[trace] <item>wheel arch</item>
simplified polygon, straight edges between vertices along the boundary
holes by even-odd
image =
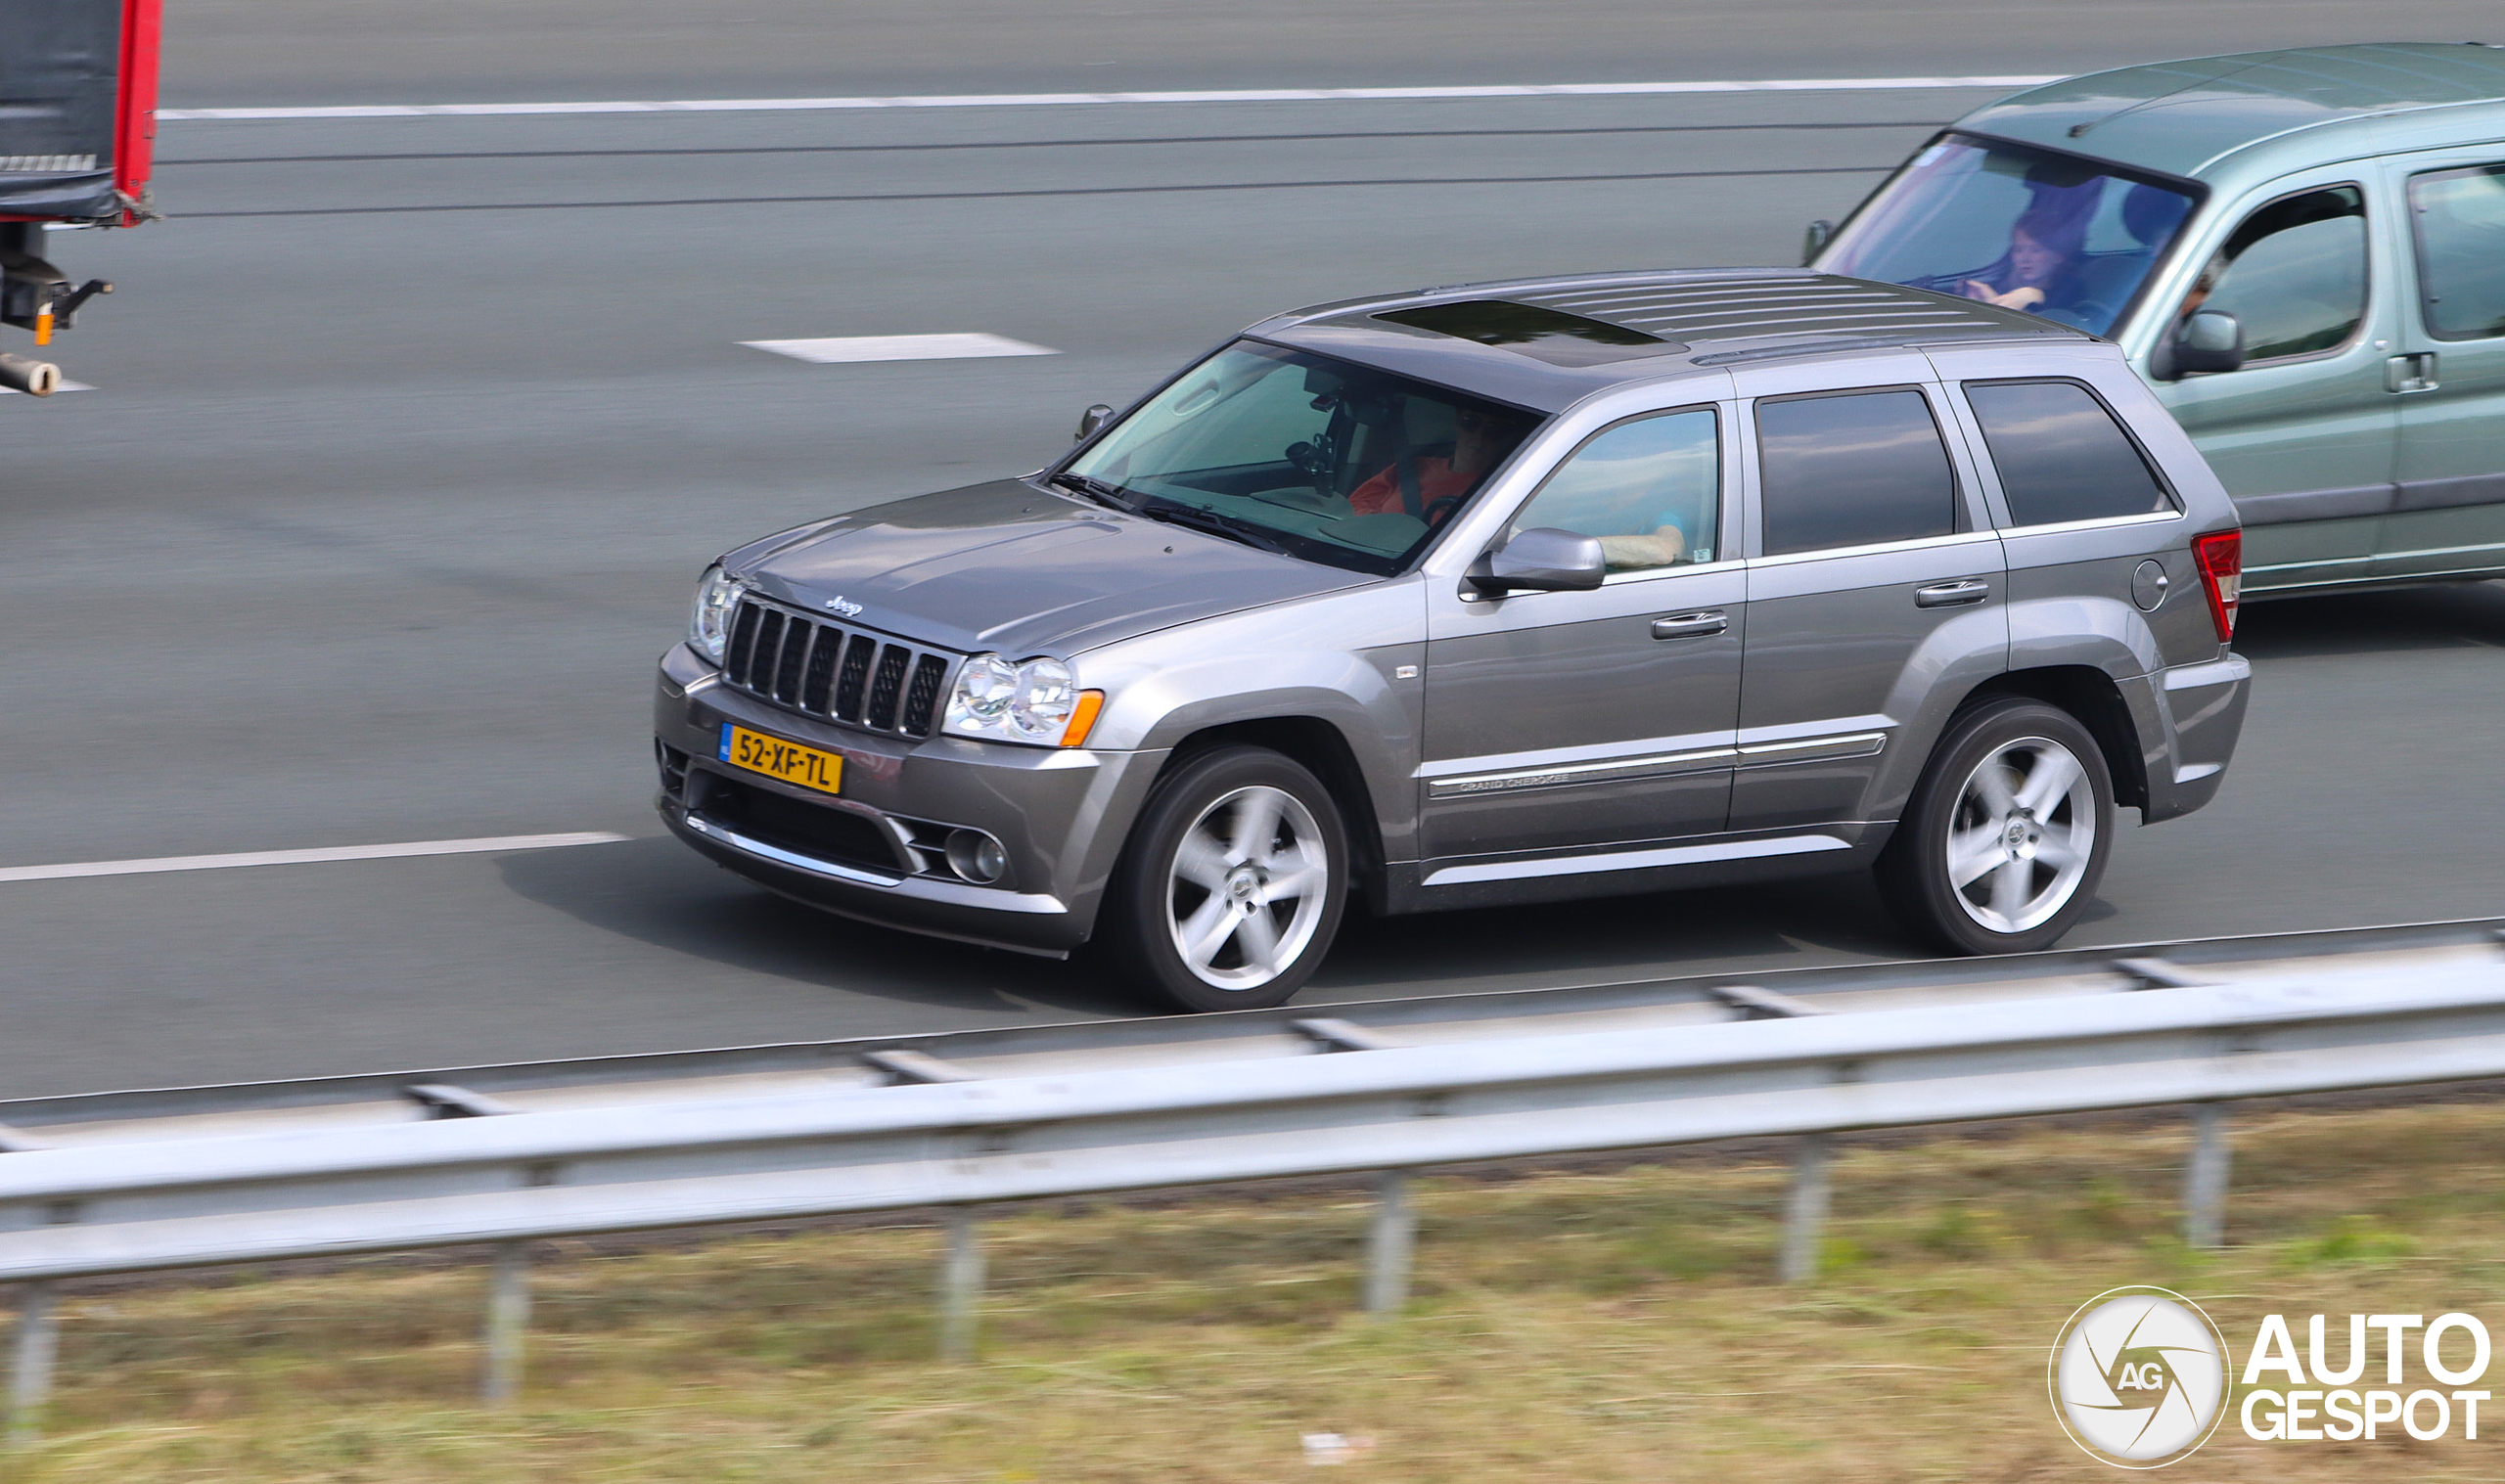
[[[2148,766],[2133,712],[2116,681],[2103,670],[2087,664],[2045,666],[2004,673],[1979,685],[1960,701],[1954,715],[1961,715],[1989,700],[2006,697],[2031,699],[2052,705],[2076,719],[2096,742],[2112,778],[2116,804],[2146,811],[2150,803]]]
[[[1375,802],[1352,744],[1339,727],[1324,718],[1307,715],[1283,715],[1220,722],[1192,732],[1175,743],[1158,776],[1161,779],[1191,759],[1218,747],[1236,744],[1260,746],[1287,756],[1317,776],[1341,812],[1349,841],[1351,876],[1365,892],[1370,909],[1381,912],[1385,888],[1383,832]]]

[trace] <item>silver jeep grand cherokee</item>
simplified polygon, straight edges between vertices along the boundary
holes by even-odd
[[[1119,416],[1091,408],[1075,451],[1037,474],[905,500],[795,529],[729,553],[701,581],[691,636],[663,658],[656,709],[663,817],[716,863],[804,902],[882,924],[1053,956],[1096,944],[1141,985],[1192,1010],[1275,1006],[1315,970],[1353,893],[1381,914],[1649,891],[1872,866],[1905,924],[1951,952],[2009,952],[2053,943],[2087,906],[2113,846],[2118,805],[2163,821],[2212,797],[2243,722],[2250,666],[2229,651],[2240,574],[2237,515],[2204,461],[2112,344],[2031,315],[1925,292],[1799,270],[1716,270],[1518,281],[1331,304],[1259,323]]]

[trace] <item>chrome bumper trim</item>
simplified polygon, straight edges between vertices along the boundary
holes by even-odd
[[[785,868],[829,880],[890,891],[901,897],[983,911],[1038,915],[1065,915],[1069,909],[1059,898],[1039,893],[1021,893],[923,877],[911,877],[806,857],[730,831],[691,810],[681,816],[689,831],[733,850]]]

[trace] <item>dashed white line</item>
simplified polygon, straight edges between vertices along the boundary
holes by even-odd
[[[992,334],[966,333],[830,337],[743,341],[744,345],[801,360],[820,364],[1050,355],[1060,353],[1051,348]]]
[[[1984,75],[1977,76],[1646,81],[1642,82],[971,95],[408,105],[160,109],[156,117],[169,121],[500,116],[624,113],[1096,106],[1113,105],[1338,101],[1385,101],[1786,92],[2020,88],[2059,81],[2059,75]]]
[[[310,864],[551,848],[618,842],[629,836],[608,832],[578,832],[420,841],[338,847],[86,862],[0,868],[0,882],[5,882],[285,865]]]
[[[65,379],[59,382],[55,389],[56,394],[62,392],[93,390],[97,388],[90,384]],[[0,395],[10,395],[24,394],[12,387],[0,387]]]

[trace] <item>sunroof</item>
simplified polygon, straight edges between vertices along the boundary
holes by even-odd
[[[1447,302],[1379,313],[1374,318],[1519,352],[1554,364],[1571,366],[1593,365],[1637,356],[1680,351],[1686,348],[1641,331],[1550,308],[1505,300],[1483,299]]]

